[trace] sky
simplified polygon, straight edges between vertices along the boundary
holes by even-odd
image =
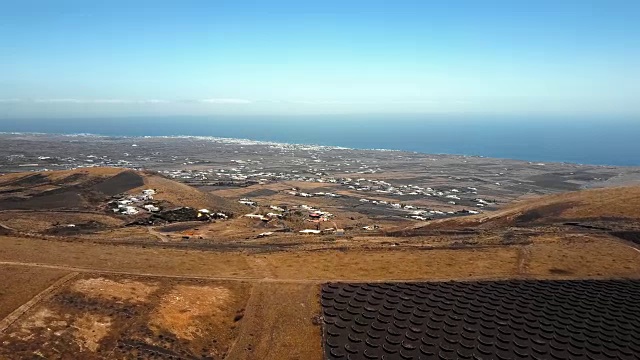
[[[126,1],[0,0],[0,118],[77,117],[240,114],[247,115],[348,114],[496,114],[609,115],[640,116],[640,1],[604,0],[461,1],[397,0],[248,1],[244,0],[188,1]]]

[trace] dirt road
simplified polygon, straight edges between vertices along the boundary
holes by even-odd
[[[0,321],[0,333],[2,333],[12,324],[16,321],[24,314],[40,302],[48,298],[79,274],[77,271],[66,275],[55,282],[47,288],[22,305]]]
[[[169,242],[169,238],[165,235],[155,230],[154,227],[149,226],[147,229],[150,235],[154,236],[160,240],[161,242],[165,243]]]
[[[313,318],[320,313],[318,298],[319,290],[319,285],[309,284],[281,284],[277,286],[267,283],[262,283],[254,285],[248,304],[240,334],[236,342],[227,355],[226,359],[234,360],[246,359],[251,360],[274,359],[314,359],[321,353],[320,332],[320,326],[313,326]]]

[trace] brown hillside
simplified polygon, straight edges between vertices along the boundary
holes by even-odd
[[[467,227],[494,228],[509,226],[519,226],[545,224],[561,222],[591,220],[640,220],[640,186],[629,186],[621,187],[586,190],[566,193],[519,201],[495,212],[466,217],[438,220],[417,226],[412,229],[441,229]]]
[[[123,192],[143,184],[142,177],[130,170],[111,168],[92,168],[61,171],[19,173],[0,176],[0,210],[37,210],[70,209],[88,210],[96,200]]]
[[[237,214],[247,211],[242,205],[211,194],[205,193],[187,185],[171,180],[150,172],[142,172],[119,168],[84,168],[72,170],[45,172],[36,172],[9,174],[0,176],[0,210],[95,210],[96,206],[103,204],[106,198],[124,193],[135,194],[146,188],[154,188],[159,193],[154,197],[158,200],[163,200],[175,206],[187,206],[197,208],[203,208]]]
[[[132,193],[136,193],[141,191],[146,188],[156,189],[157,193],[153,199],[166,201],[173,204],[192,207],[198,209],[205,208],[214,211],[223,211],[237,215],[241,215],[250,211],[246,206],[219,196],[204,192],[185,184],[166,178],[154,173],[144,173],[144,185],[127,192]]]

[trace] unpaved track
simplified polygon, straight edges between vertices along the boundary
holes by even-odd
[[[0,229],[4,229],[5,231],[17,233],[18,231],[13,228],[10,227],[1,223],[0,224]]]
[[[268,260],[263,257],[259,256],[255,256],[248,259],[248,263],[249,265],[255,273],[261,275],[262,278],[267,279],[272,279],[276,278],[276,277],[269,266]]]
[[[72,272],[62,277],[47,288],[19,307],[0,321],[0,334],[4,332],[7,328],[15,322],[24,314],[36,305],[42,301],[49,298],[51,296],[63,286],[80,273],[78,272]]]
[[[640,246],[640,245],[630,241],[619,238],[620,237],[612,236],[610,234],[609,238],[634,250],[635,251],[640,253],[640,248],[637,247]]]
[[[247,281],[256,280],[254,281],[264,280],[263,278],[255,277],[244,277],[240,276],[236,277],[226,277],[186,275],[179,275],[159,274],[139,272],[134,272],[116,271],[99,269],[75,267],[60,265],[54,265],[38,263],[19,262],[7,261],[0,261],[0,265],[25,266],[71,271],[85,273],[124,275],[147,277],[172,278],[181,279],[209,280],[236,281]],[[299,280],[305,282],[308,280]]]
[[[520,248],[518,254],[518,275],[522,276],[526,276],[528,271],[528,264],[530,260],[531,254],[531,245],[525,245],[521,247]]]
[[[0,265],[24,266],[62,270],[84,273],[131,276],[163,278],[222,281],[235,281],[250,282],[273,283],[312,284],[321,284],[327,282],[346,282],[355,283],[372,282],[376,283],[383,282],[422,282],[445,281],[453,280],[451,277],[431,277],[422,279],[418,278],[402,279],[394,278],[360,279],[338,278],[308,278],[304,279],[280,278],[251,277],[243,276],[214,276],[180,275],[158,274],[151,273],[116,271],[100,269],[85,268],[35,263],[4,261],[0,261]],[[465,280],[498,280],[519,278],[512,276],[467,276]]]
[[[154,229],[154,228],[149,226],[147,229],[150,235],[154,236],[164,243],[169,242],[169,238],[166,235],[162,234]]]
[[[225,358],[230,360],[251,359],[261,360],[276,359],[316,359],[321,352],[321,337],[320,326],[314,324],[314,317],[320,313],[320,307],[318,298],[320,289],[318,284],[279,284],[275,286],[269,283],[259,283],[254,285],[247,307],[238,338]]]

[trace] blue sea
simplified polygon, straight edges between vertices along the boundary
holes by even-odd
[[[517,159],[539,162],[565,162],[604,165],[640,165],[640,118],[554,118],[466,116],[356,115],[321,115],[315,116],[281,116],[151,117],[73,119],[32,119],[0,120],[0,132],[30,132],[70,134],[77,133],[87,133],[112,136],[157,136],[180,135],[212,136],[292,143],[327,145],[366,149],[388,149],[443,154],[458,154]]]

